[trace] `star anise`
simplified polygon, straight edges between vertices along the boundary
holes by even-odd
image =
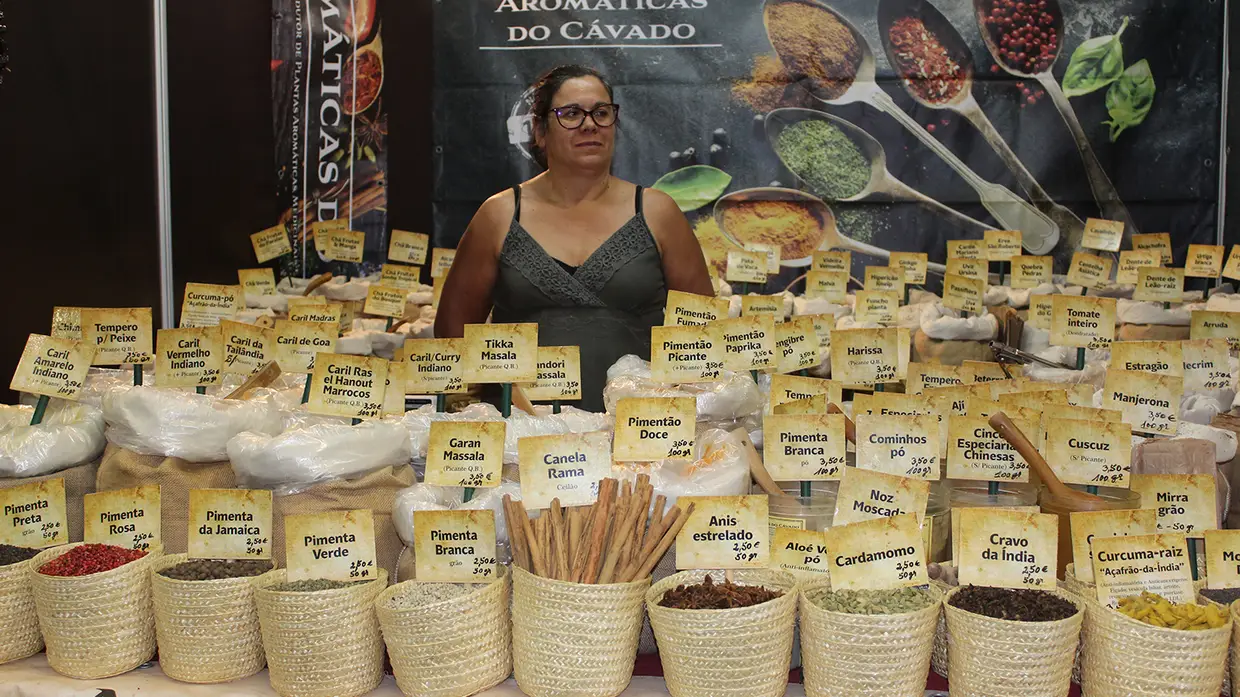
[[[364,157],[372,160],[384,143],[388,134],[388,123],[387,114],[381,110],[381,96],[374,107],[374,117],[368,117],[364,114],[358,116],[355,131],[355,151],[357,159]]]

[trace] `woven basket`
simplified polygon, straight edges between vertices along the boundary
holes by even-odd
[[[681,572],[655,583],[646,594],[647,608],[658,644],[668,691],[675,697],[777,697],[784,694],[787,686],[796,613],[798,581],[788,572],[763,569],[733,571],[737,584],[758,585],[783,592],[782,597],[751,607],[722,610],[665,608],[658,605],[665,593],[679,585],[699,582],[709,573],[715,577],[723,576],[721,571],[694,570]]]
[[[949,670],[948,652],[949,640],[945,613],[941,608],[937,621],[931,660],[931,668],[936,675],[946,678]],[[954,587],[937,580],[931,580],[931,587],[939,591],[941,595],[946,596]]]
[[[312,592],[273,591],[269,587],[286,581],[287,570],[274,570],[254,580],[256,602],[272,688],[283,697],[355,697],[374,690],[382,680],[384,650],[373,602],[387,586],[387,571],[379,567],[376,580],[357,582],[345,588]]]
[[[621,693],[631,681],[643,616],[643,599],[650,582],[648,578],[621,584],[579,584],[543,578],[519,568],[513,569],[512,644],[515,677],[521,690],[532,697],[612,697]]]
[[[1232,685],[1240,685],[1240,602],[1233,602],[1230,609],[1231,618],[1233,630],[1229,668],[1227,676],[1228,688]],[[1226,694],[1230,694],[1229,690]]]
[[[84,543],[74,543],[46,550],[30,560],[28,569],[49,664],[58,673],[78,679],[99,679],[122,674],[138,667],[153,657],[156,645],[149,570],[159,554],[154,552],[110,571],[76,577],[57,577],[37,573],[39,567]]]
[[[1083,582],[1076,577],[1074,563],[1068,563],[1060,587],[1067,592],[1090,599],[1096,598],[1096,584]],[[1076,649],[1072,677],[1072,683],[1080,685],[1082,678],[1082,658],[1086,634],[1089,628],[1087,623],[1082,623],[1081,638]]]
[[[28,572],[31,559],[0,567],[0,643],[0,664],[24,658],[42,651],[44,644],[40,631],[32,587]]]
[[[1082,609],[1070,618],[1047,622],[1025,622],[996,619],[965,611],[949,604],[959,589],[952,589],[945,599],[945,611],[949,634],[949,681],[953,690],[970,697],[1063,697],[1068,693],[1074,656],[1084,615],[1082,603],[1074,594],[1052,591]]]
[[[188,683],[221,683],[247,677],[260,671],[266,664],[253,588],[254,577],[192,581],[177,580],[160,575],[159,571],[187,561],[187,554],[167,555],[152,565],[152,587],[160,667],[169,678]]]
[[[1210,603],[1225,608],[1232,617],[1233,631],[1233,640],[1224,671],[1221,693],[1223,697],[1231,697],[1232,693],[1233,676],[1232,674],[1235,669],[1235,652],[1240,649],[1236,644],[1234,634],[1240,627],[1236,621],[1236,607],[1223,605],[1201,595],[1200,591],[1204,586],[1198,587],[1198,603],[1203,604]]]
[[[938,619],[941,613],[941,597],[936,589],[930,589],[936,601],[922,611],[885,615],[861,615],[824,610],[807,597],[810,591],[830,588],[830,581],[817,581],[801,589],[799,601],[805,691],[808,697],[923,697]]]
[[[1086,599],[1086,639],[1083,657],[1083,696],[1089,697],[1215,697],[1220,694],[1233,626],[1233,622],[1216,629],[1189,631],[1156,627],[1131,618],[1092,599]]]

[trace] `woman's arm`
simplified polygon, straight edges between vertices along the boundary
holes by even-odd
[[[467,228],[457,248],[457,252],[442,291],[433,331],[437,338],[462,338],[464,325],[485,323],[492,309],[492,293],[498,270],[498,259],[506,226],[504,208],[510,219],[513,206],[510,193],[506,192],[492,197],[482,204]]]
[[[715,295],[714,285],[710,279],[702,250],[685,216],[671,197],[665,193],[654,189],[643,189],[643,206],[647,222],[659,247],[667,289],[711,296]]]

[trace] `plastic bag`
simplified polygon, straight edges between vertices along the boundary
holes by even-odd
[[[1180,409],[1180,423],[1190,423],[1209,426],[1217,414],[1226,412],[1229,407],[1231,400],[1220,401],[1214,394],[1184,394],[1181,400]]]
[[[288,301],[290,296],[278,293],[273,295],[254,294],[248,293],[245,296],[246,308],[263,309],[269,310],[286,315],[288,311]]]
[[[940,304],[924,304],[920,318],[920,329],[928,337],[939,340],[958,340],[987,341],[995,339],[998,333],[998,322],[996,317],[988,313],[979,316],[961,317],[958,311],[944,307]]]
[[[281,494],[292,494],[317,482],[336,479],[353,479],[385,467],[410,464],[411,456],[408,434],[400,421],[394,419],[372,420],[353,425],[346,420],[313,422],[308,418],[300,424],[290,423],[291,428],[278,434],[268,434],[248,432],[238,434],[227,443],[227,453],[240,487],[272,489]]]
[[[1235,312],[1240,311],[1240,294],[1224,293],[1214,293],[1208,299],[1205,304],[1205,309],[1212,311],[1220,311]]]
[[[1088,383],[1100,388],[1105,382],[1109,351],[1086,350],[1086,364],[1084,370],[1053,368],[1034,362],[1025,365],[1023,369],[1024,376],[1033,380],[1069,384]],[[1035,352],[1035,355],[1045,359],[1068,365],[1075,366],[1076,362],[1077,349],[1068,347],[1048,347]]]
[[[613,418],[606,414],[597,414],[565,406],[561,414],[552,414],[549,406],[537,406],[534,417],[515,408],[506,423],[504,455],[504,464],[518,463],[518,440],[525,437],[611,430]],[[480,403],[471,405],[456,413],[436,413],[430,405],[406,413],[401,422],[409,434],[414,459],[424,461],[426,457],[431,423],[438,421],[472,422],[505,421],[498,410],[490,404]]]
[[[507,521],[503,511],[502,503],[504,495],[509,495],[515,500],[521,500],[520,486],[517,482],[506,481],[496,487],[476,489],[474,498],[467,502],[463,501],[463,489],[458,487],[438,487],[420,483],[402,490],[397,495],[393,505],[393,518],[398,534],[406,547],[412,547],[414,538],[414,523],[413,512],[418,511],[472,510],[492,510],[495,516],[496,542],[506,545],[508,541]]]
[[[1164,309],[1163,304],[1156,302],[1141,302],[1122,299],[1117,301],[1117,322],[1121,324],[1129,324],[1175,326],[1188,326],[1191,322],[1191,313],[1194,309],[1199,310],[1204,308],[1198,305],[1174,305],[1169,309]]]
[[[56,399],[50,401],[41,423],[37,425],[29,425],[34,409],[18,406],[0,406],[0,477],[11,478],[34,477],[53,473],[91,461],[102,452],[106,443],[104,436],[104,421],[101,409],[87,405]]]
[[[796,297],[793,301],[793,312],[794,316],[815,315],[824,315],[828,314],[840,317],[850,313],[851,309],[846,305],[832,303],[824,299],[816,298]]]
[[[697,419],[705,421],[718,421],[736,419],[760,412],[764,404],[761,393],[752,379],[748,375],[723,371],[719,380],[711,382],[668,385],[654,382],[651,378],[649,363],[633,355],[625,355],[608,369],[608,379],[604,391],[604,403],[608,413],[614,413],[617,402],[621,399],[632,397],[692,397],[696,399]]]
[[[712,429],[698,433],[696,440],[696,460],[668,460],[652,464],[649,469],[650,481],[656,495],[666,496],[665,510],[671,508],[681,496],[737,496],[749,493],[750,481],[750,471],[742,446],[736,437],[723,430]],[[624,478],[635,479],[639,472],[620,469]]]
[[[103,416],[107,424],[106,436],[109,442],[140,454],[180,458],[190,462],[218,462],[227,459],[226,448],[229,440],[244,431],[273,435],[280,431],[281,415],[273,399],[225,400],[213,395],[201,395],[181,389],[137,386],[111,388],[103,397]]]
[[[1032,289],[1020,289],[1003,286],[987,286],[983,301],[985,306],[1005,305],[1015,308],[1023,308],[1028,307]]]

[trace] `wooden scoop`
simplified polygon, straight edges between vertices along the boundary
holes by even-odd
[[[262,369],[252,375],[237,388],[226,396],[225,399],[244,399],[247,393],[255,389],[268,386],[282,373],[277,362],[272,361]]]
[[[1056,497],[1068,501],[1076,501],[1088,504],[1102,503],[1104,500],[1099,497],[1070,488],[1058,479],[1053,470],[1028,439],[1003,411],[998,411],[989,418],[988,424],[1020,454]]]
[[[752,478],[767,495],[777,497],[794,498],[780,488],[766,468],[746,430],[742,427],[733,430],[730,434],[739,440],[742,446],[743,454],[748,462]]]
[[[303,296],[308,296],[316,289],[329,282],[333,279],[333,275],[331,272],[327,272],[311,280],[303,292]]]
[[[836,403],[830,403],[827,408],[827,413],[832,414],[839,414],[844,415],[845,429],[845,433],[847,441],[856,444],[856,433],[855,424]]]

